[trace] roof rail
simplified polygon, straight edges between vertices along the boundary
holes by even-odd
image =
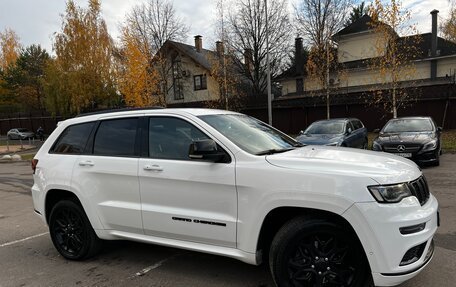
[[[138,111],[144,110],[159,109],[164,109],[164,107],[158,106],[152,106],[150,107],[130,108],[110,109],[92,112],[79,114],[80,115],[75,116],[76,118],[94,115],[110,113],[119,112]]]

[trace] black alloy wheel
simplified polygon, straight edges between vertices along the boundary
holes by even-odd
[[[306,220],[302,218],[297,218],[284,225],[275,237],[271,248],[270,257],[271,270],[276,283],[280,287],[355,287],[361,287],[370,286],[371,278],[363,249],[361,248],[358,240],[349,232],[330,222],[322,220]]]
[[[61,255],[66,258],[72,260],[81,260],[90,257],[99,251],[100,247],[100,241],[93,230],[85,213],[80,205],[72,201],[64,200],[56,204],[52,210],[50,217],[49,224],[50,235],[54,245]]]

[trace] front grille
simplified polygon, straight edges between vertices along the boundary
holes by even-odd
[[[430,193],[427,182],[423,174],[421,177],[416,180],[409,182],[408,186],[412,194],[417,198],[421,205],[424,205],[428,200],[430,196]]]
[[[408,250],[405,254],[401,261],[400,266],[403,266],[411,264],[419,260],[421,257],[423,253],[426,246],[427,242],[425,242]]]
[[[421,149],[421,145],[417,144],[391,144],[387,145],[384,145],[384,151],[388,152],[397,153],[399,152],[404,153],[410,153],[417,152]],[[398,150],[398,146],[402,146],[401,145],[405,147],[405,150],[401,150],[401,151]]]

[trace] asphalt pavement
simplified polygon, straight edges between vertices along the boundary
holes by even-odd
[[[19,286],[175,286],[246,286],[259,287],[274,286],[267,266],[253,266],[228,258],[171,248],[124,241],[110,242],[106,244],[103,252],[96,257],[84,262],[76,262],[68,261],[61,257],[53,247],[45,224],[34,214],[31,195],[29,190],[32,184],[31,168],[29,162],[15,162],[11,163],[0,163],[0,287]],[[424,169],[432,192],[439,199],[442,225],[435,236],[436,250],[433,260],[423,272],[400,287],[456,286],[456,154],[444,154],[441,159],[441,166]]]

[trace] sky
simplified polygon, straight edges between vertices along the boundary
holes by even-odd
[[[33,44],[39,44],[48,50],[52,52],[52,41],[54,33],[60,31],[61,23],[61,16],[65,10],[65,0],[0,0],[0,32],[9,27],[19,35],[23,47]],[[177,13],[190,27],[189,35],[185,42],[189,44],[193,44],[193,35],[203,35],[203,46],[207,48],[213,47],[216,40],[214,35],[216,0],[174,0],[174,5]],[[412,22],[416,24],[420,33],[431,32],[431,20],[430,11],[434,9],[439,10],[439,24],[448,15],[450,7],[448,0],[402,0],[404,7],[412,11]],[[102,6],[102,13],[112,37],[117,41],[119,34],[119,26],[122,22],[125,15],[130,9],[147,0],[101,0]],[[83,7],[87,7],[87,0],[75,0],[76,4]],[[300,0],[290,0],[290,7]]]

